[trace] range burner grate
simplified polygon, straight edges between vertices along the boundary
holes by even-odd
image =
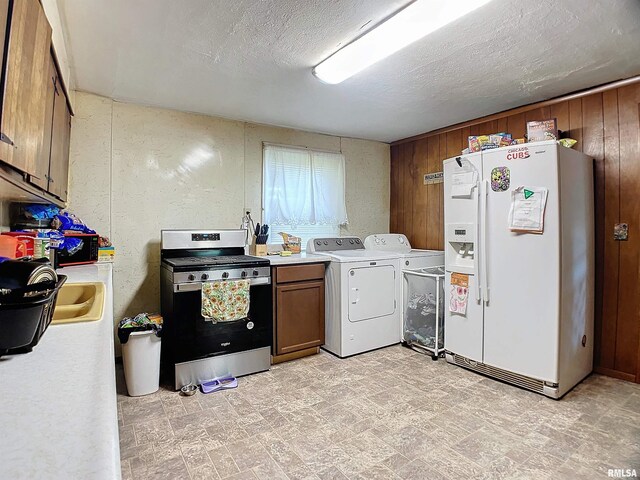
[[[165,258],[165,262],[174,267],[194,267],[199,266],[203,267],[210,266],[241,266],[247,264],[267,264],[268,260],[246,255],[222,255],[220,256],[201,256],[183,257]]]

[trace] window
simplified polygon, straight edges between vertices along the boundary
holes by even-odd
[[[283,231],[301,237],[303,250],[309,238],[327,236],[339,236],[340,226],[347,223],[347,216],[345,202],[345,165],[344,156],[340,153],[316,151],[301,148],[270,145],[264,145],[263,156],[263,221],[270,226],[270,239],[273,244],[278,242],[278,232]]]

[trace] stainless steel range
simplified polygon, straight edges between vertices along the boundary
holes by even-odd
[[[164,320],[162,354],[163,369],[173,377],[176,390],[189,383],[200,383],[224,375],[240,376],[269,369],[272,337],[272,296],[269,260],[244,254],[246,230],[162,230],[161,235],[161,295],[162,315]],[[248,316],[239,320],[226,322],[213,322],[201,315],[203,282],[231,281],[240,279],[250,279],[250,304]]]

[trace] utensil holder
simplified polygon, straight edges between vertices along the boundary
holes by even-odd
[[[257,244],[256,242],[257,238],[254,234],[253,237],[253,241],[251,245],[250,246],[250,254],[256,256],[267,256],[268,252],[268,249],[266,244]]]

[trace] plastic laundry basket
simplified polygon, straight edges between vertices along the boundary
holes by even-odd
[[[150,394],[156,392],[159,388],[160,361],[161,347],[161,338],[155,335],[153,330],[131,332],[128,341],[122,345],[123,360],[125,377],[127,389],[130,396],[140,396]]]

